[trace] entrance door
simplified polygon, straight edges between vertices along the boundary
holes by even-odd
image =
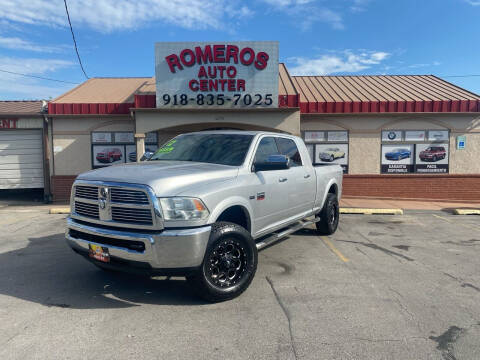
[[[0,189],[44,188],[44,183],[42,130],[6,130],[0,132]]]

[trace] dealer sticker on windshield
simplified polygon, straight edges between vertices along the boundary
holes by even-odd
[[[103,262],[107,263],[110,262],[110,256],[108,248],[97,245],[89,244],[89,256],[94,259]]]

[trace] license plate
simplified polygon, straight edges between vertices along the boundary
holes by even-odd
[[[94,259],[103,262],[107,263],[110,262],[110,256],[108,248],[97,245],[89,244],[89,256]]]

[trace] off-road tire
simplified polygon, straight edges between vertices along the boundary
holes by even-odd
[[[191,275],[187,276],[187,280],[191,286],[200,297],[210,302],[219,302],[229,300],[238,296],[246,290],[252,281],[256,271],[258,259],[257,249],[254,241],[249,232],[244,228],[236,224],[228,222],[216,222],[212,227],[209,240],[202,265],[196,272]],[[235,276],[232,280],[228,281],[229,278],[223,277],[228,280],[219,286],[220,277],[214,275],[216,263],[215,259],[221,257],[221,250],[222,246],[238,246],[235,251],[239,252],[241,256],[233,258],[236,262],[240,261],[241,265],[238,280]],[[225,265],[229,259],[222,258],[222,269],[231,264]]]
[[[320,221],[316,223],[317,232],[322,235],[329,235],[333,234],[337,230],[339,219],[339,205],[338,200],[336,195],[332,193],[328,193],[325,202],[324,206],[318,215],[320,217]]]

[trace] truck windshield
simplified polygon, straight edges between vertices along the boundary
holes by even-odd
[[[150,161],[160,160],[179,161],[188,161],[210,163],[234,166],[240,166],[244,161],[251,142],[253,138],[253,135],[231,134],[186,134],[178,136],[166,143],[155,152]]]

